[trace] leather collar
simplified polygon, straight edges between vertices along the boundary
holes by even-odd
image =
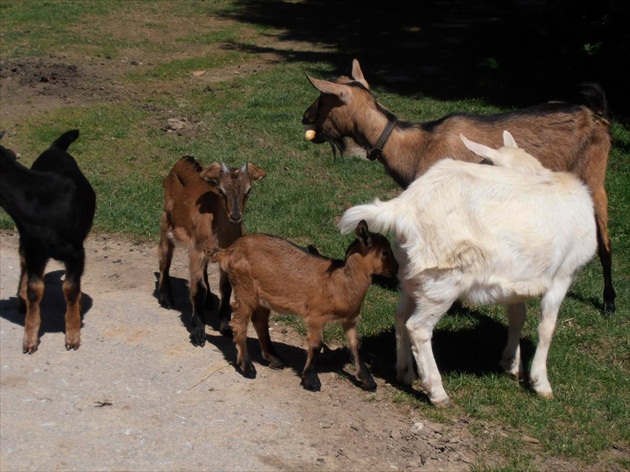
[[[375,160],[382,156],[383,148],[386,142],[397,123],[397,118],[392,115],[388,117],[388,121],[386,126],[378,140],[376,144],[372,148],[367,151],[366,157],[371,161]]]

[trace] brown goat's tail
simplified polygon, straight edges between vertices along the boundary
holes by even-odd
[[[580,84],[581,93],[585,100],[587,106],[597,115],[602,119],[608,121],[608,106],[606,97],[603,88],[600,84],[587,82]]]

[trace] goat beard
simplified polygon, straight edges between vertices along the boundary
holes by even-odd
[[[324,139],[329,142],[331,146],[333,152],[333,156],[336,157],[337,155],[337,151],[339,151],[340,156],[343,157],[347,147],[346,141],[340,137],[334,137],[327,135]]]

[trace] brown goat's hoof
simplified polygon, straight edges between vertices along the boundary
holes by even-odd
[[[310,391],[317,392],[321,390],[321,383],[320,379],[316,376],[311,376],[306,378],[302,378],[301,384],[305,389]]]
[[[241,371],[243,376],[247,378],[252,379],[256,378],[257,373],[255,368],[253,364],[251,362],[247,364],[246,363],[245,367],[241,367]]]
[[[284,369],[285,365],[284,364],[280,359],[276,357],[277,358],[272,358],[268,360],[269,362],[269,367],[272,369],[279,370]]]
[[[233,337],[233,332],[231,328],[229,325],[227,326],[221,326],[219,332],[220,330],[220,334],[225,337]]]
[[[164,308],[169,309],[173,309],[175,305],[173,300],[172,297],[170,297],[162,295],[159,300],[160,305]]]
[[[38,349],[38,343],[34,343],[36,344],[24,344],[23,347],[23,353],[26,354],[31,354],[35,353]]]
[[[373,392],[377,390],[377,384],[373,381],[375,380],[371,380],[371,382],[363,382],[362,384],[362,388],[367,391]]]

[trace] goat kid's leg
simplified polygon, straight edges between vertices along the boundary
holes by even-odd
[[[231,309],[230,300],[232,292],[232,287],[228,277],[224,270],[220,268],[220,290],[221,298],[219,310],[220,332],[223,336],[232,336],[232,331],[230,327]]]
[[[539,340],[532,363],[530,375],[532,387],[539,396],[549,399],[553,399],[553,394],[551,386],[547,376],[547,357],[555,327],[560,306],[570,286],[571,280],[561,281],[556,280],[551,288],[543,297],[541,301],[541,312],[538,330]]]
[[[411,386],[416,378],[416,374],[413,363],[411,344],[408,331],[406,325],[407,321],[415,309],[415,301],[403,285],[402,293],[395,316],[396,346],[396,353],[397,359],[396,364],[397,380],[400,384]]]
[[[450,407],[450,400],[444,389],[439,371],[433,354],[431,341],[433,330],[438,321],[444,316],[456,298],[455,297],[446,301],[434,301],[427,299],[417,300],[416,309],[408,320],[406,324],[411,339],[412,347],[422,385],[432,404],[438,407]]]
[[[17,302],[18,304],[17,309],[19,313],[26,313],[27,305],[27,288],[28,276],[26,268],[26,263],[23,252],[22,248],[21,246],[19,251],[20,261],[20,277],[18,285],[17,298]]]
[[[174,249],[174,243],[167,237],[168,226],[166,213],[163,213],[160,224],[161,230],[160,239],[158,247],[159,263],[159,268],[160,274],[158,284],[158,292],[160,305],[171,310],[175,306],[170,279],[170,270]]]
[[[66,331],[65,336],[65,346],[67,350],[77,350],[80,345],[81,311],[81,279],[84,269],[85,256],[84,249],[82,248],[73,259],[66,261],[66,273],[63,285],[63,291],[66,302],[65,327]]]
[[[37,351],[39,343],[39,333],[41,322],[40,306],[44,291],[44,287],[43,274],[47,260],[26,260],[26,306],[25,329],[23,341],[23,353],[31,354]]]
[[[247,329],[249,320],[252,316],[253,311],[243,303],[236,300],[233,303],[233,308],[234,316],[230,323],[233,334],[233,340],[237,350],[237,364],[241,371],[244,377],[252,379],[256,377],[256,370],[249,355],[247,347]]]
[[[307,323],[307,330],[308,352],[306,364],[301,377],[301,385],[306,389],[310,391],[321,391],[321,382],[317,373],[318,361],[322,346],[322,337],[323,325],[316,323]]]
[[[500,363],[504,371],[519,381],[523,376],[523,367],[521,358],[520,343],[520,334],[525,321],[526,313],[526,308],[524,303],[506,305],[508,320],[508,340],[503,352],[502,359]]]
[[[192,308],[191,330],[190,337],[191,342],[195,346],[203,347],[206,341],[204,304],[207,293],[203,272],[205,267],[205,262],[203,253],[193,248],[189,248],[189,255],[190,277],[190,292]]]
[[[362,388],[369,391],[374,391],[377,389],[377,385],[370,373],[366,365],[360,357],[359,354],[359,343],[356,328],[356,319],[351,321],[343,322],[342,325],[348,343],[354,358],[357,376],[362,383]]]
[[[261,346],[262,354],[263,358],[268,361],[271,368],[276,369],[280,369],[284,368],[284,364],[277,354],[270,339],[269,330],[269,322],[270,310],[260,307],[253,313],[252,320],[255,329]]]

